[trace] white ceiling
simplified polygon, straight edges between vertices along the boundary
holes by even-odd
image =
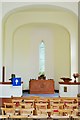
[[[50,2],[50,1],[49,2],[2,2],[2,17],[4,17],[9,11],[16,9],[16,8],[25,7],[29,5],[52,5],[57,7],[62,7],[62,8],[65,8],[75,13],[77,15],[78,15],[78,2]],[[66,0],[63,1],[66,1]],[[72,0],[75,1],[75,0]],[[71,1],[69,0],[69,1]],[[7,1],[7,0],[6,0]],[[16,1],[17,1],[17,0]],[[54,0],[53,0],[54,1]],[[68,0],[67,0],[68,1]],[[77,1],[77,0],[76,1]],[[59,9],[60,9],[60,8]]]

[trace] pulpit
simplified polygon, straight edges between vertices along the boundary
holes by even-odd
[[[33,79],[29,81],[29,86],[30,94],[53,94],[54,92],[54,80],[51,79],[47,80],[33,80]]]
[[[0,82],[0,98],[10,98],[12,96],[17,97],[21,97],[22,95],[22,86],[23,82],[21,82],[21,86],[14,86],[13,87],[12,82]]]

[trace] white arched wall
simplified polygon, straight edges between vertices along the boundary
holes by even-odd
[[[69,47],[70,41],[70,36],[67,30],[61,26],[55,24],[45,23],[38,23],[32,24],[28,24],[20,26],[14,33],[14,36],[12,44],[13,44],[13,54],[12,52],[13,60],[13,70],[17,75],[21,75],[24,81],[26,87],[29,83],[27,82],[31,79],[29,78],[37,78],[39,73],[39,45],[41,42],[41,40],[44,40],[45,45],[46,49],[45,54],[46,59],[45,62],[45,71],[47,78],[54,78],[55,82],[55,88],[58,89],[58,82],[61,76],[70,76],[70,45]],[[64,61],[63,59],[64,56]],[[64,36],[63,34],[64,32]],[[66,39],[65,37],[66,35]]]
[[[17,11],[11,14],[7,17],[7,19],[4,18],[4,21],[6,22],[3,23],[4,27],[4,31],[3,35],[5,36],[4,39],[4,49],[5,47],[4,54],[4,63],[3,63],[6,67],[7,71],[6,82],[8,79],[10,74],[14,72],[13,61],[13,55],[12,57],[13,49],[13,43],[14,33],[20,26],[33,23],[34,24],[44,23],[47,24],[56,24],[62,26],[67,29],[67,33],[69,30],[71,45],[71,66],[70,64],[71,72],[71,78],[73,73],[73,72],[77,72],[78,70],[78,46],[77,29],[77,18],[74,14],[70,12],[70,13],[63,10],[64,11],[59,11],[57,12],[53,10],[51,11],[40,10],[38,11],[39,10],[33,11],[35,10],[31,11],[27,11],[25,8],[23,11]],[[57,86],[56,84],[56,89],[58,89]]]

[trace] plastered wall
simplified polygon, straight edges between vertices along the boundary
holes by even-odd
[[[5,65],[6,69],[6,80],[7,82],[9,78],[11,73],[15,73],[17,76],[21,76],[24,83],[23,85],[23,89],[28,89],[29,85],[29,82],[30,78],[36,78],[38,77],[39,69],[39,45],[42,39],[43,40],[44,40],[46,48],[46,61],[45,66],[46,70],[45,71],[47,78],[53,78],[55,81],[55,89],[59,89],[58,87],[58,83],[60,79],[60,77],[64,76],[71,77],[72,73],[76,71],[77,71],[78,67],[77,62],[78,64],[78,54],[77,47],[78,43],[77,36],[77,19],[75,15],[64,11],[57,12],[55,11],[35,11],[27,11],[26,9],[23,11],[17,11],[9,15],[6,19],[4,17],[3,28],[3,44],[4,42],[3,46],[4,50],[3,63]]]

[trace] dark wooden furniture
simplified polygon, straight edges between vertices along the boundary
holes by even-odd
[[[54,80],[50,79],[52,80],[33,80],[33,79],[29,81],[29,86],[30,94],[53,94],[54,92]]]
[[[6,84],[4,85],[12,84],[12,82],[0,82],[0,84]],[[23,81],[20,82],[23,83]]]
[[[59,82],[59,84],[71,85],[80,85],[80,82]]]

